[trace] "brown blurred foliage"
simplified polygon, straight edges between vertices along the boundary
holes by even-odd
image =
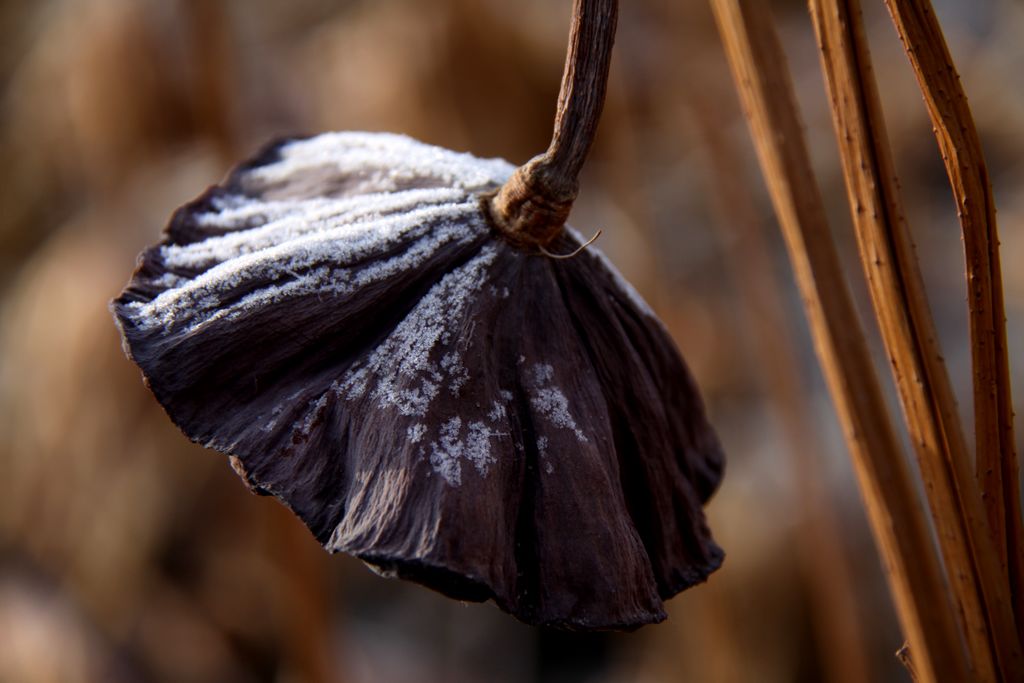
[[[905,680],[892,654],[901,643],[844,453],[818,374],[712,23],[703,2],[656,0],[623,3],[608,103],[572,222],[585,232],[604,229],[600,245],[661,313],[698,378],[730,458],[726,482],[709,509],[712,527],[727,553],[726,566],[708,582],[672,601],[670,621],[629,635],[565,635],[530,629],[487,606],[454,604],[421,588],[375,577],[349,558],[328,557],[283,507],[248,494],[221,456],[188,443],[169,422],[122,351],[106,303],[124,285],[140,248],[157,240],[167,216],[272,136],[335,129],[393,130],[441,145],[521,162],[546,147],[560,75],[570,3],[547,0],[335,0],[6,0],[0,7],[0,545],[0,681],[857,681],[842,661],[847,644],[835,633],[860,633],[865,680]],[[1024,6],[1010,0],[937,4],[983,133],[1000,210],[1011,350],[1019,402],[1024,399],[1024,271],[1015,266],[1024,249]],[[966,420],[970,416],[962,257],[952,204],[916,86],[880,6],[866,8],[889,127],[933,305]],[[838,238],[848,249],[849,274],[859,277],[811,30],[801,2],[778,2],[777,12]],[[800,405],[781,406],[756,349],[768,324],[784,327]],[[740,295],[744,276],[781,291],[781,318],[760,317]],[[839,581],[812,529],[822,515],[833,519],[831,543],[842,555],[848,578]],[[757,230],[767,268],[754,268],[737,244]],[[808,441],[797,444],[780,425],[781,410],[798,411]],[[712,171],[724,153],[734,157],[729,188]],[[742,198],[743,212],[722,211],[723,197]],[[746,215],[745,232],[722,224],[728,216]]]

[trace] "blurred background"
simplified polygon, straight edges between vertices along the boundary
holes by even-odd
[[[490,605],[462,605],[417,586],[377,577],[352,558],[326,555],[283,506],[249,494],[221,456],[190,444],[169,422],[123,353],[106,304],[126,284],[139,250],[156,241],[172,209],[198,195],[272,136],[330,130],[395,130],[435,144],[520,163],[547,147],[572,4],[561,0],[2,0],[0,18],[0,681],[549,682],[908,681],[893,653],[902,643],[847,456],[815,362],[803,315],[706,2],[698,0],[623,1],[608,100],[572,223],[586,235],[604,229],[599,244],[663,317],[697,378],[729,458],[725,482],[708,509],[712,530],[728,557],[710,581],[671,600],[669,621],[631,634],[570,635],[522,626]],[[1024,126],[1024,4],[1015,0],[935,1],[981,130],[999,209],[1015,394],[1024,403]],[[970,378],[961,244],[953,205],[921,98],[881,0],[865,3],[866,22],[909,217],[964,420],[971,425]],[[877,340],[855,249],[811,27],[802,1],[774,2],[832,223],[868,332]],[[879,372],[889,386],[888,368],[876,342]]]

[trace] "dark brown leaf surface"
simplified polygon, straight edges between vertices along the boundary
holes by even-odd
[[[228,454],[251,487],[279,498],[303,520],[326,549],[354,554],[383,572],[422,583],[460,600],[491,600],[525,622],[572,628],[631,628],[664,619],[663,600],[704,579],[723,559],[706,526],[702,508],[721,478],[722,456],[691,378],[666,331],[635,293],[593,247],[572,259],[558,260],[511,245],[493,232],[481,213],[479,196],[505,181],[512,166],[430,147],[400,136],[341,133],[275,145],[174,216],[163,243],[145,252],[133,280],[113,305],[128,350],[172,419],[193,440]],[[570,230],[550,247],[556,253],[571,252],[581,241]]]

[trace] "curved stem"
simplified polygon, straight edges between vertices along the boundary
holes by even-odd
[[[487,203],[491,217],[496,227],[515,241],[544,246],[560,233],[578,192],[578,176],[592,144],[604,102],[617,19],[618,0],[575,0],[567,55],[557,107],[553,137],[547,151],[519,167],[508,181]]]

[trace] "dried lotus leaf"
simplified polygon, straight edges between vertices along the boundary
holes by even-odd
[[[480,203],[515,170],[502,160],[482,160],[389,134],[333,133],[275,144],[173,217],[162,243],[144,252],[134,278],[112,305],[127,349],[168,414],[189,438],[227,454],[250,487],[277,497],[298,515],[327,549],[355,555],[385,573],[415,581],[461,600],[488,600],[527,623],[582,629],[631,628],[664,619],[663,600],[706,578],[723,560],[707,528],[702,508],[721,479],[723,459],[696,388],[670,337],[643,301],[593,246],[571,259],[557,260],[509,242],[490,225]],[[576,232],[566,229],[548,249],[567,254],[582,244]]]

